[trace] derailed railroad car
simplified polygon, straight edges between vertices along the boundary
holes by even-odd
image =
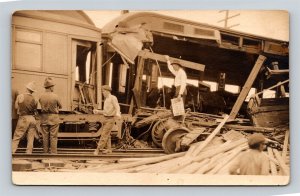
[[[61,123],[59,134],[59,140],[93,140],[99,137],[101,132],[101,116],[92,114],[92,108],[102,108],[101,84],[109,84],[112,88],[112,94],[116,95],[121,105],[123,119],[125,123],[117,133],[120,137],[126,132],[137,138],[144,135],[144,130],[139,129],[137,125],[138,121],[148,115],[143,108],[162,107],[161,111],[169,108],[171,93],[172,89],[164,86],[165,82],[173,77],[167,69],[166,63],[163,55],[167,55],[181,61],[186,70],[190,84],[186,106],[192,109],[192,112],[199,112],[206,113],[205,119],[218,118],[221,113],[230,113],[240,93],[260,54],[264,55],[266,59],[250,87],[256,94],[281,81],[288,79],[288,74],[279,72],[289,68],[288,42],[258,36],[153,13],[141,12],[124,14],[109,23],[100,31],[82,11],[18,11],[13,16],[13,40],[12,87],[22,91],[26,82],[35,81],[38,87],[38,92],[34,95],[39,98],[39,93],[44,91],[43,86],[44,79],[48,76],[53,77],[57,84],[54,91],[62,98],[63,108],[60,112]],[[152,130],[152,139],[156,145],[161,146],[163,132],[154,130],[160,125],[145,129]],[[287,100],[288,86],[286,82],[276,90],[276,99]],[[283,103],[283,111],[285,115],[282,123],[288,123],[288,101],[275,101],[271,103]],[[137,120],[131,131],[130,126],[132,120],[131,115],[136,115]],[[254,115],[250,115],[254,124],[259,126]],[[241,110],[238,114],[244,118],[248,115]],[[243,98],[243,109],[247,110],[247,104]],[[263,99],[262,93],[255,99]],[[277,61],[277,68],[271,65]],[[201,121],[202,125],[211,123]],[[119,48],[118,43],[126,47]],[[214,91],[211,84],[216,85]],[[250,114],[255,110],[250,108]],[[234,88],[234,92],[227,89]],[[254,107],[261,107],[258,103]],[[266,126],[273,126],[272,122]],[[263,103],[268,101],[256,102]]]
[[[62,104],[62,108],[60,112],[60,118],[61,122],[58,136],[59,140],[73,140],[77,138],[81,140],[99,138],[100,134],[101,122],[104,118],[100,115],[91,114],[94,108],[102,109],[102,96],[101,91],[102,79],[102,71],[101,30],[95,27],[94,23],[90,19],[83,11],[18,11],[13,14],[12,21],[12,52],[13,56],[12,61],[12,88],[17,90],[20,93],[24,92],[26,84],[31,81],[35,82],[37,87],[37,91],[34,95],[38,101],[40,93],[44,92],[43,84],[46,77],[52,77],[55,83],[55,92],[59,97]]]

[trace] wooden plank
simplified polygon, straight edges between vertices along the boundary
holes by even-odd
[[[218,161],[218,164],[211,170],[206,174],[216,174],[219,170],[226,165],[241,153],[241,151],[246,149],[249,147],[245,145],[245,146],[239,148],[235,150],[231,150],[233,151],[224,159],[220,161]]]
[[[283,144],[282,158],[286,164],[286,157],[288,148],[289,138],[289,130],[287,130],[285,134],[284,145]]]
[[[174,173],[186,174],[190,174],[194,173],[198,170],[204,166],[209,163],[210,159],[206,159],[200,162],[194,162],[186,167],[182,169],[181,169]]]
[[[277,160],[278,160],[280,166],[283,172],[283,175],[289,175],[289,169],[287,165],[285,163],[277,149],[273,149],[273,151]]]
[[[24,171],[32,169],[32,165],[30,161],[24,160],[13,159],[12,162],[12,171]]]
[[[97,64],[96,77],[96,90],[97,94],[96,95],[98,107],[98,109],[102,109],[102,93],[101,89],[102,83],[102,55],[101,47],[102,49],[100,42],[97,42],[97,52],[96,56],[97,60],[96,59]]]
[[[215,147],[214,149],[200,153],[198,156],[188,156],[190,157],[185,156],[183,161],[170,168],[163,172],[167,173],[171,173],[185,167],[191,163],[194,162],[198,162],[202,161],[207,158],[210,158],[220,153],[222,153],[230,150],[246,143],[247,141],[247,139],[240,139],[242,140],[235,141],[230,143],[224,144],[219,147]]]
[[[145,59],[142,57],[140,57],[138,61],[137,70],[135,78],[134,88],[132,89],[133,93],[133,96],[137,106],[137,108],[140,108],[141,106],[141,95],[140,95],[142,84],[142,79],[144,67],[144,63]]]
[[[195,128],[191,130],[192,131],[188,133],[182,138],[181,142],[181,145],[185,146],[189,146],[198,136],[206,130],[206,128],[201,127],[199,128]]]
[[[188,61],[176,58],[170,57],[170,61],[173,62],[174,60],[178,60],[182,66],[188,68],[196,70],[201,71],[203,72],[205,68],[205,65]],[[149,52],[149,51],[144,50],[139,52],[138,56],[140,56],[146,59],[151,59],[166,63],[167,62],[164,55]]]
[[[212,157],[208,163],[203,167],[200,168],[194,173],[199,174],[203,174],[207,172],[213,168],[217,165],[219,161],[221,161],[225,158],[227,157],[225,156],[229,154],[227,153],[221,153],[219,154],[218,154]]]
[[[172,159],[157,163],[150,165],[148,165],[148,168],[141,171],[141,173],[165,173],[164,171],[168,170],[168,169],[177,164],[183,161],[184,159],[183,157],[180,157]]]
[[[289,82],[289,79],[286,80],[282,82],[279,82],[275,85],[263,90],[263,91],[260,92],[256,94],[257,96],[264,93],[265,91],[273,89],[279,86]]]
[[[195,156],[199,154],[199,152],[201,152],[206,145],[208,145],[209,142],[219,133],[221,129],[224,125],[228,119],[229,117],[227,114],[222,121],[216,128],[197,149],[196,148],[192,154],[192,156]]]
[[[266,59],[266,57],[262,55],[259,55],[259,56],[248,78],[244,85],[242,90],[240,94],[231,111],[229,119],[231,120],[235,119],[235,118],[239,111],[242,105],[250,90],[263,64]]]
[[[117,170],[126,169],[143,165],[148,164],[150,164],[164,161],[179,157],[181,157],[186,153],[184,152],[180,153],[177,153],[163,156],[155,157],[154,157],[150,159],[139,161],[136,162],[119,165],[111,165],[104,167],[103,166],[96,171],[103,172],[108,172],[113,170]],[[95,168],[88,168],[84,170],[92,170]]]
[[[271,70],[271,69],[267,67],[267,69],[269,73],[269,75],[276,75],[289,74],[289,69],[280,69],[282,70],[277,69]]]
[[[82,91],[83,88],[81,84],[78,84],[78,88],[80,93],[82,102],[83,102],[85,105],[86,101],[85,97],[83,93],[83,89]]]
[[[222,152],[225,152],[238,147],[241,146],[245,145],[247,143],[247,139],[243,138],[243,139],[229,143],[225,145],[225,144],[218,148],[213,149],[209,151],[206,151],[201,153],[193,159],[195,160],[193,161],[200,161],[206,158],[212,157],[213,156]]]
[[[271,174],[273,175],[277,175],[277,169],[275,164],[270,159],[269,163],[270,161]],[[274,156],[272,148],[268,147],[267,149],[268,151],[268,155],[273,158],[274,158]]]

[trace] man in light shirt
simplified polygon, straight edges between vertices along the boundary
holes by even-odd
[[[186,90],[187,77],[186,73],[182,67],[182,66],[178,60],[175,60],[171,63],[168,55],[165,56],[168,66],[168,68],[173,75],[175,76],[174,85],[176,88],[175,98],[177,97],[178,99],[182,98],[183,100],[183,102],[185,102],[185,98],[187,93]]]
[[[104,104],[103,110],[93,110],[94,114],[101,114],[105,116],[106,118],[105,122],[103,122],[103,126],[99,142],[98,143],[96,150],[94,151],[94,155],[98,155],[101,150],[103,154],[107,153],[111,153],[112,152],[111,147],[111,137],[110,135],[113,128],[116,122],[116,118],[120,118],[121,117],[120,108],[117,98],[113,95],[111,93],[111,87],[107,85],[103,85],[105,86],[102,86],[102,93],[105,99]],[[105,151],[104,148],[108,148]]]

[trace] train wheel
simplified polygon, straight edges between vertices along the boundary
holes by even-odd
[[[159,121],[155,123],[151,131],[152,141],[153,139],[154,145],[155,143],[158,147],[162,147],[162,140],[164,135],[167,131],[168,130],[172,128],[179,127],[180,127],[180,124],[175,120],[171,118],[169,118],[167,119],[159,120]]]
[[[165,153],[170,154],[175,153],[176,145],[177,142],[181,140],[180,139],[188,133],[189,133],[189,130],[187,128],[183,127],[178,127],[180,128],[173,128],[168,130],[163,137],[162,144],[162,148],[164,149]]]
[[[166,118],[165,120],[160,120],[154,124],[153,128],[152,126],[151,135],[152,139],[155,145],[159,146],[157,147],[162,147],[162,139],[164,135],[167,130],[164,125],[164,122],[166,122]]]

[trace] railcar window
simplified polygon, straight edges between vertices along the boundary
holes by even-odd
[[[24,70],[41,71],[42,71],[42,33],[37,31],[28,31],[24,29],[16,29],[15,38],[15,50],[14,67],[18,69]]]
[[[92,69],[92,65],[91,61],[92,57],[92,52],[90,47],[80,46],[82,45],[77,45],[77,49],[76,68],[76,73],[75,77],[76,81],[79,81],[88,84],[90,83],[90,79],[92,73],[93,75]]]
[[[234,85],[225,84],[225,90],[232,93],[239,93],[240,91],[240,86]]]
[[[230,45],[239,46],[239,37],[234,36],[225,34],[221,34],[221,39],[223,46],[224,44],[226,45]]]
[[[214,30],[209,30],[205,29],[195,28],[194,30],[194,34],[199,35],[208,36],[212,37],[215,36]]]
[[[182,25],[168,22],[164,22],[163,24],[163,28],[167,30],[178,32],[183,33],[184,31],[184,26]]]
[[[40,32],[26,31],[17,29],[16,34],[16,40],[19,41],[34,43],[41,43],[42,39],[41,33]]]
[[[244,37],[243,42],[243,46],[256,48],[259,49],[261,45],[261,41],[258,40],[246,39]]]
[[[276,91],[274,90],[265,90],[263,94],[263,98],[275,98],[276,94]]]
[[[217,83],[216,82],[204,81],[203,82],[210,85],[210,88],[211,92],[216,91],[217,91]]]

